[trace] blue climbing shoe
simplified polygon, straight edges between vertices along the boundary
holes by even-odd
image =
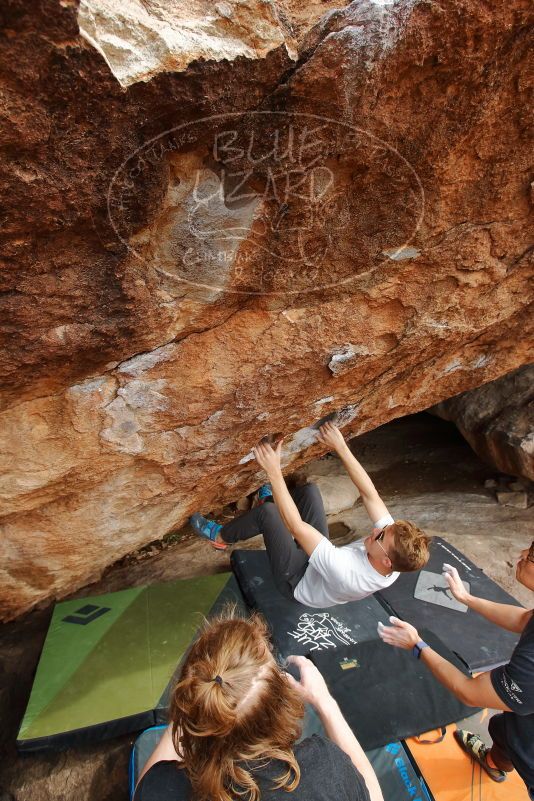
[[[217,523],[204,517],[198,513],[194,513],[189,519],[189,522],[195,533],[209,541],[213,548],[217,550],[226,550],[228,544],[216,541],[217,535],[222,528],[222,525]]]
[[[272,488],[270,483],[261,485],[257,493],[257,505],[260,505],[266,501],[273,498]]]

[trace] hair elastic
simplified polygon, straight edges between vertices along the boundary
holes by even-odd
[[[223,680],[221,676],[219,674],[212,679],[212,681],[218,683],[220,687],[223,683]]]

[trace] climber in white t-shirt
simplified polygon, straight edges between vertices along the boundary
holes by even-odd
[[[363,598],[392,584],[401,572],[420,570],[429,559],[429,537],[412,523],[401,520],[394,521],[368,475],[351,452],[337,426],[327,421],[319,430],[319,440],[337,453],[358,490],[374,529],[365,539],[337,548],[330,540],[324,507],[317,485],[309,484],[289,490],[283,477],[280,462],[282,439],[273,450],[270,444],[262,442],[253,449],[254,456],[269,478],[271,484],[260,487],[260,494],[267,501],[224,525],[195,514],[189,521],[199,535],[208,539],[214,548],[224,549],[231,544],[263,533],[275,583],[281,593],[310,607],[323,608]]]

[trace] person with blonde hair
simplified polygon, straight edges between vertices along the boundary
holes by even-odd
[[[266,624],[258,614],[244,620],[227,614],[207,623],[188,654],[172,695],[169,715],[170,721],[161,740],[143,768],[133,801],[280,801],[289,797],[295,801],[384,801],[374,771],[316,667],[304,657],[289,657],[288,661],[300,670],[300,681],[295,679],[278,665],[273,655]],[[312,705],[321,719],[327,737],[315,735],[299,742],[306,702]]]
[[[314,608],[324,608],[364,598],[391,585],[401,573],[420,570],[429,560],[429,537],[411,521],[393,519],[369,476],[350,450],[340,430],[330,421],[319,428],[319,440],[337,453],[357,489],[373,526],[373,532],[365,538],[338,548],[329,540],[329,530],[318,485],[310,484],[288,490],[282,472],[280,462],[282,439],[274,450],[269,443],[261,442],[253,450],[256,459],[267,474],[270,484],[259,488],[264,497],[271,493],[275,503],[265,503],[236,518],[223,526],[198,514],[192,516],[189,521],[196,533],[209,540],[213,547],[224,550],[228,544],[244,540],[262,533],[276,586],[284,596]]]

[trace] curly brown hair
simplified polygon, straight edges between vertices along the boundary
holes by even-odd
[[[257,761],[257,767],[273,758],[285,763],[286,769],[275,781],[274,787],[294,791],[300,780],[300,769],[292,749],[300,734],[304,708],[303,702],[273,658],[266,622],[257,614],[245,619],[237,617],[235,611],[224,610],[223,616],[205,623],[203,630],[191,648],[172,696],[170,714],[174,747],[184,764],[196,801],[230,801],[238,795],[249,801],[258,801],[260,793],[248,763]]]
[[[429,544],[432,538],[427,535],[412,522],[403,520],[397,520],[387,528],[393,532],[393,546],[390,550],[390,560],[395,571],[408,572],[419,570],[425,566],[430,557]]]

